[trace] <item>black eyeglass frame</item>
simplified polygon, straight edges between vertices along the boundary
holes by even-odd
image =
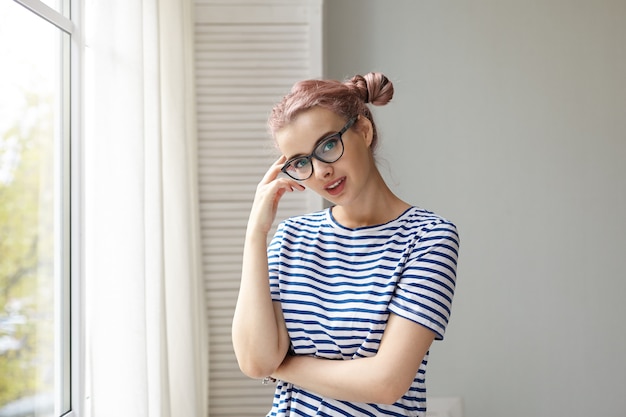
[[[339,160],[343,155],[345,149],[342,137],[342,135],[352,127],[359,117],[357,116],[352,117],[340,131],[329,135],[319,140],[316,145],[312,153],[306,156],[298,156],[286,161],[280,171],[297,181],[304,181],[310,178],[314,172],[314,167],[312,161],[313,158],[325,163],[333,163]],[[340,143],[341,143],[342,149],[341,154],[333,160],[326,160],[315,153],[319,147],[319,146],[337,135]],[[295,161],[306,158],[311,165],[311,173],[305,178],[296,178],[287,172],[287,167]]]

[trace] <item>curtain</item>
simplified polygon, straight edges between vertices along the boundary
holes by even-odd
[[[204,314],[199,237],[196,168],[196,138],[193,71],[193,6],[191,0],[85,0],[84,9],[85,75],[84,79],[83,204],[86,350],[85,371],[86,416],[95,417],[126,415],[135,417],[206,416],[208,383],[206,330]]]

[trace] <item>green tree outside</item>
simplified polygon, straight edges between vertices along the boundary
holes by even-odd
[[[13,122],[10,128],[0,133],[0,407],[17,399],[54,391],[54,263],[53,192],[52,186],[53,176],[53,115],[51,99],[37,94],[25,94],[25,108],[19,113],[21,117]]]

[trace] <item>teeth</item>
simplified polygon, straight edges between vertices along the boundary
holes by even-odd
[[[341,182],[343,180],[339,179],[341,180],[338,180],[334,183],[327,187],[327,189],[333,189],[337,187]]]

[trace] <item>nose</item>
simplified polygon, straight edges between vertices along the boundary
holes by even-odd
[[[331,176],[333,171],[332,164],[326,163],[317,159],[313,158],[312,160],[314,171],[314,175],[318,178],[323,179]]]

